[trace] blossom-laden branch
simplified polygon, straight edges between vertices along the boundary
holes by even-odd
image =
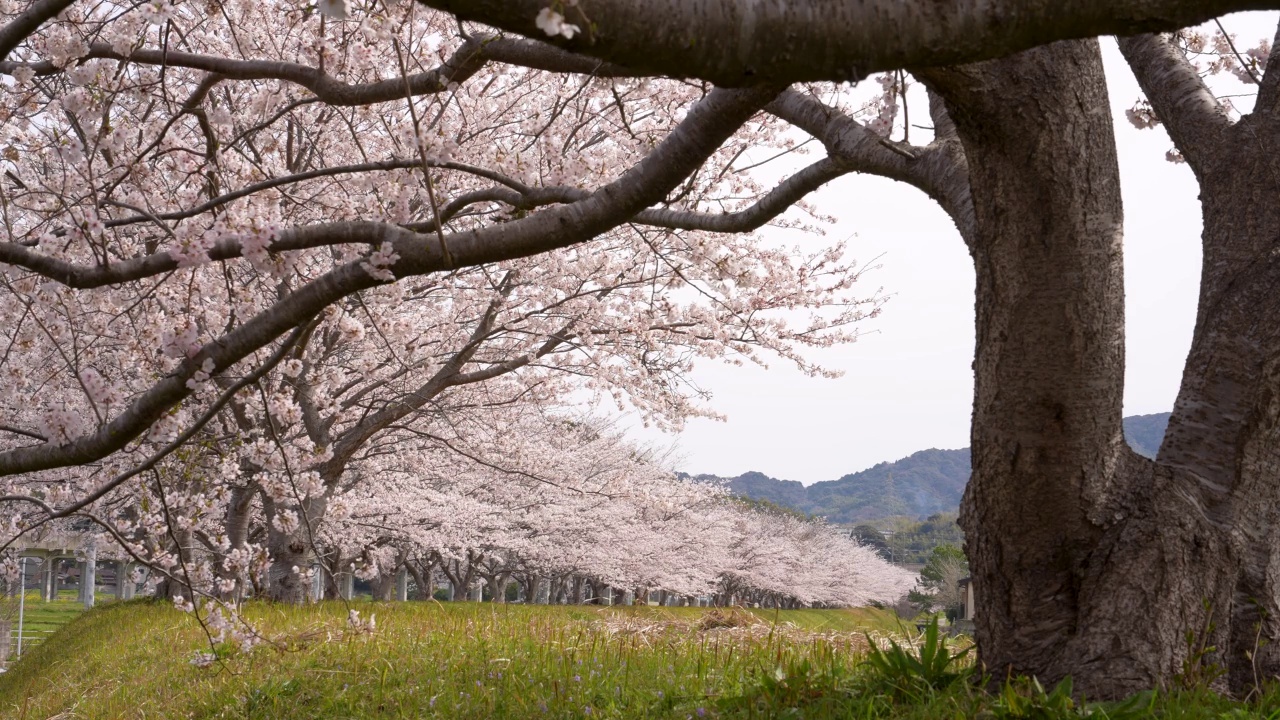
[[[1191,28],[1169,35],[1150,34],[1120,39],[1119,46],[1147,97],[1126,112],[1130,122],[1139,129],[1148,129],[1164,123],[1176,147],[1166,155],[1171,162],[1189,162],[1198,173],[1238,114],[1231,99],[1218,97],[1208,84],[1206,79],[1222,74],[1234,76],[1242,83],[1259,87],[1256,109],[1267,113],[1272,103],[1270,93],[1277,80],[1264,74],[1272,65],[1272,44],[1263,38],[1255,46],[1240,50],[1233,35],[1228,35],[1218,22],[1216,32]]]
[[[333,243],[359,243],[389,247],[398,258],[388,269],[395,278],[407,278],[450,269],[519,258],[580,243],[621,224],[661,198],[687,176],[740,125],[773,97],[771,89],[740,91],[715,91],[691,110],[683,125],[630,171],[586,199],[509,223],[447,236],[449,263],[438,245],[422,242],[418,234],[377,224],[347,223],[323,227],[319,232]],[[197,351],[176,371],[132,402],[121,415],[92,435],[63,444],[47,443],[0,452],[0,476],[93,461],[119,449],[151,425],[167,409],[190,394],[187,382],[209,361],[209,374],[219,373],[343,297],[385,281],[368,273],[362,263],[347,263],[281,299],[274,307]]]
[[[1280,23],[1277,23],[1276,33],[1271,42],[1269,56],[1261,62],[1262,79],[1260,85],[1256,107],[1267,112],[1276,113],[1280,108],[1276,107],[1280,99],[1280,52],[1275,51],[1280,44]]]
[[[964,238],[971,239],[973,231],[973,211],[969,195],[967,171],[962,151],[954,137],[939,133],[929,147],[917,148],[901,143],[892,143],[880,137],[845,113],[826,105],[814,97],[795,90],[787,90],[766,107],[769,112],[818,138],[827,148],[830,155],[842,167],[854,171],[885,177],[915,186],[939,203],[953,219]]]
[[[855,340],[857,323],[875,315],[884,296],[853,293],[865,267],[845,258],[843,246],[780,249],[749,233],[769,223],[818,231],[796,219],[806,194],[844,173],[861,170],[902,178],[941,198],[928,175],[959,172],[946,154],[894,140],[905,78],[887,78],[871,132],[849,112],[759,86],[737,91],[635,76],[632,70],[536,41],[489,35],[409,4],[326,23],[292,3],[266,2],[205,14],[183,4],[148,3],[120,12],[79,4],[35,28],[0,67],[14,79],[0,85],[0,370],[12,390],[0,435],[0,495],[8,508],[0,533],[63,532],[70,516],[97,514],[115,540],[170,581],[169,595],[231,602],[249,593],[299,601],[317,566],[332,575],[352,566],[381,582],[413,558],[430,557],[461,581],[477,572],[566,573],[695,593],[726,587],[788,602],[848,603],[892,594],[844,565],[836,579],[791,554],[859,556],[810,526],[737,531],[741,518],[717,505],[717,492],[675,479],[656,459],[581,417],[577,398],[618,403],[665,429],[715,411],[691,374],[695,362],[762,363],[779,357],[814,375],[832,375],[804,352]],[[818,146],[792,138],[781,117],[817,135],[827,152],[768,187],[753,177],[753,168]],[[588,551],[624,537],[652,539],[649,551],[621,561]],[[540,29],[566,39],[591,28],[546,13]],[[781,555],[748,540],[795,532],[796,541]],[[720,538],[716,557],[687,551],[699,533]]]
[[[550,205],[569,204],[589,199],[593,193],[570,187],[529,188],[517,184],[518,190],[500,186],[461,197],[442,208],[441,219],[418,223],[408,234],[405,229],[376,223],[333,223],[281,231],[272,241],[267,252],[274,254],[345,244],[364,244],[377,247],[386,242],[417,245],[428,232],[474,203],[503,203],[511,207],[526,210]],[[811,192],[846,172],[847,163],[825,158],[795,173],[745,210],[717,214],[654,208],[634,213],[629,222],[656,227],[726,233],[752,231],[769,222]],[[143,279],[174,271],[182,266],[182,260],[168,251],[104,266],[90,266],[56,259],[19,243],[0,243],[0,261],[35,272],[49,279],[78,289],[90,289]],[[148,216],[132,216],[105,222],[103,227],[116,227],[148,221],[185,219],[267,189],[310,179],[352,173],[415,167],[419,160],[383,162],[317,170],[270,180],[224,195],[187,210]],[[226,261],[244,256],[246,241],[238,239],[223,239],[207,251],[206,261]],[[432,163],[432,167],[459,168],[458,163]]]

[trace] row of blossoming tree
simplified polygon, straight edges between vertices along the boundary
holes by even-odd
[[[433,571],[447,578],[455,590],[476,589],[483,582],[498,600],[509,582],[520,583],[524,597],[579,602],[605,599],[620,602],[625,591],[643,599],[651,588],[664,596],[705,597],[716,604],[741,603],[845,606],[899,597],[911,583],[910,572],[891,569],[870,550],[851,540],[846,532],[787,513],[756,508],[728,498],[718,486],[677,479],[618,435],[585,424],[535,417],[524,418],[518,425],[519,436],[542,438],[536,447],[511,442],[510,417],[494,427],[466,426],[425,474],[413,466],[391,470],[402,495],[415,500],[390,508],[380,493],[357,492],[340,498],[342,521],[331,523],[320,542],[334,568],[352,567],[386,597],[396,571],[406,569],[421,591],[430,589]],[[483,456],[503,459],[500,463],[474,462]]]

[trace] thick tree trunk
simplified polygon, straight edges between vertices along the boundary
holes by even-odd
[[[406,563],[406,567],[415,584],[415,591],[414,600],[429,600],[433,598],[432,576],[434,563],[420,563],[411,561]]]
[[[1122,39],[1121,48],[1201,183],[1205,223],[1200,309],[1180,393],[1157,462],[1139,459],[1120,442],[1123,352],[1118,186],[1100,64],[1091,43],[1064,43],[993,63],[917,73],[947,100],[948,116],[934,123],[945,136],[953,118],[970,172],[975,223],[957,221],[977,264],[978,344],[975,363],[974,472],[961,512],[978,591],[978,633],[982,658],[990,669],[1034,674],[1049,682],[1069,674],[1092,697],[1118,696],[1137,689],[1206,677],[1209,664],[1228,669],[1232,687],[1240,692],[1280,672],[1280,341],[1280,208],[1274,201],[1280,194],[1279,62],[1271,62],[1255,112],[1233,125],[1179,53],[1158,37]]]
[[[530,573],[525,576],[523,584],[524,584],[526,593],[525,604],[539,604],[541,600],[539,596],[546,582],[542,576]]]
[[[975,217],[971,248],[977,275],[977,334],[972,476],[961,507],[967,552],[977,585],[977,635],[981,660],[996,678],[1008,672],[1031,674],[1051,683],[1072,675],[1078,690],[1094,698],[1114,697],[1169,682],[1188,660],[1187,631],[1206,645],[1221,645],[1233,587],[1234,557],[1227,539],[1187,492],[1184,475],[1136,456],[1123,442],[1121,423],[1124,372],[1122,222],[1118,170],[1100,55],[1095,40],[1059,43],[1005,59],[956,69],[920,73],[945,100],[968,159]]]
[[[500,572],[496,574],[486,576],[486,581],[491,590],[491,597],[490,601],[496,603],[506,603],[506,592],[510,579],[510,573],[506,572]]]
[[[302,573],[310,564],[311,554],[304,539],[294,536],[272,533],[269,551],[272,559],[268,574],[268,593],[271,600],[293,604],[303,604],[308,601],[310,594],[310,584],[303,581]]]
[[[372,598],[377,601],[388,602],[398,599],[397,592],[401,578],[401,574],[408,566],[408,553],[401,550],[396,553],[394,562],[390,568],[383,568],[370,583]]]
[[[1261,107],[1202,146],[1198,166],[1204,222],[1204,257],[1196,328],[1179,395],[1158,460],[1187,478],[1187,491],[1222,530],[1229,533],[1240,563],[1230,611],[1230,645],[1223,645],[1232,687],[1240,692],[1280,673],[1280,321],[1280,166],[1280,124],[1272,108]]]
[[[304,574],[309,568],[315,556],[315,548],[311,547],[313,533],[318,530],[318,519],[324,517],[327,501],[322,498],[306,498],[302,508],[290,505],[279,509],[269,498],[264,498],[264,507],[268,529],[266,544],[271,561],[268,571],[268,596],[271,600],[296,604],[305,604],[310,598],[310,584],[304,581]],[[287,509],[299,513],[298,527],[289,532],[282,532],[275,521],[276,512]],[[338,569],[330,565],[331,570]]]
[[[371,581],[371,594],[373,600],[383,602],[389,602],[395,599],[395,593],[398,582],[399,571],[397,570],[387,574],[380,574]]]
[[[195,597],[186,578],[186,570],[192,568],[192,559],[190,554],[192,549],[191,535],[189,531],[175,530],[174,534],[177,544],[174,550],[179,562],[166,569],[165,573],[160,574],[161,579],[155,586],[154,597],[171,601],[181,597],[188,601],[193,601]],[[84,584],[85,578],[82,573],[79,583]],[[83,601],[83,586],[80,596]]]
[[[248,542],[252,505],[253,491],[247,487],[232,487],[225,517],[225,525],[229,552],[244,551]],[[222,599],[228,601],[237,601],[242,598],[246,589],[243,582],[239,577],[242,570],[230,571],[220,562],[217,568],[219,577],[235,580],[235,587],[222,593]]]
[[[442,562],[440,566],[451,584],[452,594],[451,601],[462,602],[470,601],[469,592],[475,577],[475,565],[472,561],[464,562],[455,560]]]

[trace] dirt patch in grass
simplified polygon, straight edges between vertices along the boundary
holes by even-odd
[[[697,627],[701,630],[710,630],[724,628],[731,628],[748,627],[759,624],[766,624],[759,617],[743,609],[735,607],[728,608],[716,608],[709,611],[698,620]]]
[[[822,645],[840,652],[860,653],[868,647],[865,632],[806,628],[787,621],[772,622],[742,608],[716,608],[696,615],[668,613],[625,614],[603,613],[592,623],[611,637],[625,637],[649,646],[669,644],[676,642],[701,641],[758,648],[777,643],[792,647],[800,647]]]

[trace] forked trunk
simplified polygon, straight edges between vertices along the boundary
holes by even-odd
[[[1034,675],[1049,684],[1071,675],[1078,690],[1093,698],[1116,697],[1169,682],[1194,658],[1186,639],[1188,631],[1205,646],[1222,645],[1236,564],[1227,538],[1186,491],[1187,477],[1138,456],[1124,444],[1121,423],[1124,371],[1124,299],[1120,186],[1103,70],[1096,40],[1054,44],[998,61],[920,73],[944,99],[967,156],[975,218],[971,249],[977,277],[973,473],[962,504],[961,522],[977,591],[976,626],[981,660],[996,678],[1010,672]]]
[[[229,502],[226,511],[225,525],[229,551],[243,554],[247,545],[250,527],[253,493],[251,488],[243,487],[233,487],[230,492]],[[223,601],[239,601],[243,596],[246,589],[240,576],[245,571],[242,567],[230,572],[223,563],[219,563],[216,569],[219,577],[235,581],[234,587],[219,593]]]
[[[414,581],[415,589],[414,600],[429,600],[433,598],[434,589],[432,585],[433,563],[408,562],[405,567]]]

